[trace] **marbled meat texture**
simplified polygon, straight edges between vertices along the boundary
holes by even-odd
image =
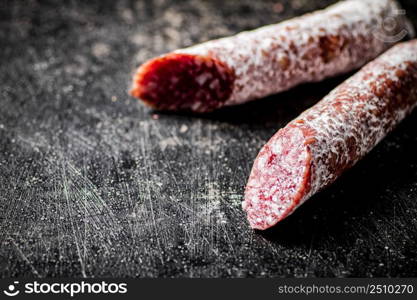
[[[383,32],[382,21],[387,17],[394,17],[397,31],[405,28],[408,23],[406,17],[398,12],[401,7],[393,0],[349,0],[338,3],[323,10],[312,13],[277,24],[262,27],[256,30],[241,33],[233,36],[207,42],[158,57],[149,61],[140,67],[135,75],[131,95],[140,99],[155,109],[164,110],[189,110],[202,113],[211,111],[222,106],[239,104],[289,89],[301,83],[314,82],[359,68],[389,48],[395,42],[390,39],[392,32]]]

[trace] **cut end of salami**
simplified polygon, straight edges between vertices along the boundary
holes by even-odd
[[[300,203],[304,196],[308,193],[310,185],[310,178],[311,154],[308,146],[309,142],[307,133],[301,128],[293,126],[284,128],[274,135],[261,151],[255,161],[245,192],[245,199],[242,205],[244,210],[247,212],[249,222],[252,228],[262,230],[270,228],[293,212]]]
[[[135,76],[133,86],[130,92],[132,96],[140,99],[153,108],[160,110],[189,110],[202,113],[211,111],[224,105],[224,103],[231,95],[235,78],[233,71],[223,63],[211,57],[198,55],[176,53],[172,53],[151,60],[141,66],[138,70]]]

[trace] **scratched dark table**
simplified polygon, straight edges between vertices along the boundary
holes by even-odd
[[[362,161],[331,187],[314,197],[288,219],[266,232],[255,232],[249,228],[240,206],[245,184],[254,159],[261,147],[277,130],[325,95],[346,77],[308,85],[255,102],[206,115],[170,114],[152,111],[127,95],[133,70],[145,60],[176,48],[272,23],[322,7],[335,1],[229,1],[167,0],[135,1],[14,1],[1,0],[0,8],[0,276],[73,277],[395,277],[417,276],[417,111],[405,121]],[[410,0],[401,2],[416,21],[417,2]]]

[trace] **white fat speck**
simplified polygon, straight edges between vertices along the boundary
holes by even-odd
[[[272,147],[270,148],[272,148],[272,152],[275,154],[283,153],[282,152],[282,147],[281,143],[275,142],[277,143],[273,143]]]
[[[198,111],[198,110],[201,106],[201,102],[194,102],[192,106],[191,107],[192,110],[197,111]]]
[[[209,89],[216,90],[219,88],[219,81],[220,80],[216,79],[212,81],[209,86],[211,88]]]
[[[188,131],[188,126],[184,124],[180,127],[179,131],[180,133],[184,133]]]
[[[282,130],[299,130],[310,134],[307,138],[314,138],[315,142],[308,144],[309,153],[303,151],[303,155],[311,155],[311,174],[309,178],[310,190],[297,202],[298,207],[316,193],[335,181],[341,173],[353,165],[367,154],[417,106],[417,75],[413,71],[417,66],[417,39],[396,46],[366,66],[334,90],[320,102],[303,113],[289,124]],[[259,215],[266,221],[261,226],[272,226],[275,222],[270,222],[269,217],[274,217],[276,222],[294,203],[291,196],[296,190],[293,186],[298,186],[303,178],[291,178],[291,187],[285,185],[285,178],[276,178],[274,165],[265,167],[267,157],[265,153],[270,153],[269,148],[274,153],[280,153],[279,142],[286,143],[279,131],[262,150],[253,168],[246,190],[247,211],[249,220],[252,226],[260,226]],[[278,159],[279,167],[286,170],[294,170],[291,164],[293,158],[303,161],[305,157],[297,157],[295,148],[287,154],[290,159]],[[410,88],[409,93],[404,93],[401,104],[392,108],[391,101],[398,101],[398,93]],[[261,194],[266,198],[272,196],[272,201],[263,202],[256,196]],[[276,194],[279,188],[285,188],[285,194]],[[405,78],[399,78],[400,74],[405,74]],[[302,175],[306,167],[299,171]],[[302,139],[296,143],[306,142]],[[377,89],[386,88],[382,92]],[[287,212],[292,213],[295,208]],[[392,82],[397,83],[393,87]],[[334,172],[335,169],[342,172]]]
[[[208,72],[207,72],[200,74],[196,79],[197,83],[201,86],[205,84],[207,80],[208,80],[213,76]]]

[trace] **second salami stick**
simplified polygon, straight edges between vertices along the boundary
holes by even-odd
[[[280,23],[263,27],[256,30],[241,33],[234,36],[211,41],[185,49],[178,50],[151,60],[140,67],[135,75],[131,95],[140,99],[153,108],[164,110],[190,110],[196,112],[208,112],[223,106],[239,104],[287,90],[301,83],[321,81],[325,78],[350,71],[360,67],[377,56],[404,36],[400,36],[393,40],[384,35],[394,34],[383,31],[382,20],[387,18],[396,25],[398,31],[403,30],[408,22],[404,15],[399,13],[400,8],[395,0],[346,0],[325,9]]]
[[[306,111],[275,134],[259,153],[255,161],[247,184],[243,206],[247,213],[250,226],[256,229],[267,229],[286,217],[313,195],[333,182],[344,172],[369,152],[401,121],[417,106],[417,39],[396,46],[366,66],[356,74],[334,90],[320,102]]]

